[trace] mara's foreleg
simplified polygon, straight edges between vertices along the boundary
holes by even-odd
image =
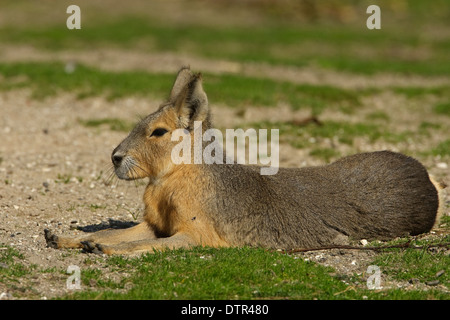
[[[156,239],[155,233],[151,230],[146,222],[141,223],[132,227],[124,229],[109,229],[83,235],[76,237],[66,237],[57,235],[46,229],[44,232],[45,238],[48,246],[54,248],[85,248],[90,243],[98,243],[106,245],[112,245],[124,242],[130,242],[143,240]]]
[[[123,242],[115,244],[106,244],[99,242],[96,243],[92,242],[83,242],[85,250],[97,253],[104,253],[109,255],[114,254],[137,254],[149,252],[152,253],[155,251],[162,251],[168,249],[187,248],[198,244],[193,238],[186,234],[182,233],[178,233],[170,237],[151,239],[142,239],[129,242]]]

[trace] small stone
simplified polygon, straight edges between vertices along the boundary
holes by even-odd
[[[440,162],[436,164],[437,167],[441,169],[447,169],[448,167],[447,163],[443,162]]]
[[[76,63],[71,61],[71,62],[66,63],[64,67],[64,71],[68,74],[72,74],[76,69],[77,66]]]
[[[360,240],[361,245],[366,246],[368,243],[369,242],[365,239],[361,239],[363,240]]]
[[[7,300],[12,299],[12,294],[8,292],[2,292],[0,295],[0,300]]]
[[[445,270],[441,270],[437,272],[435,276],[438,277],[442,276],[445,272]]]
[[[435,286],[439,284],[441,282],[438,280],[432,280],[434,281],[429,281],[425,282],[426,285],[431,286]]]
[[[419,279],[415,278],[411,278],[413,279],[409,279],[408,282],[411,284],[416,284],[420,282]]]

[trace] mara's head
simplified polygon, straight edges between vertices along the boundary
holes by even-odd
[[[167,102],[161,105],[157,111],[149,115],[139,122],[126,138],[113,150],[111,157],[116,174],[120,179],[131,180],[148,177],[155,178],[169,171],[173,166],[171,155],[172,149],[178,142],[171,139],[172,133],[179,128],[193,134],[194,121],[202,121],[203,130],[210,128],[210,115],[207,97],[203,89],[201,75],[192,73],[186,66],[179,71]]]

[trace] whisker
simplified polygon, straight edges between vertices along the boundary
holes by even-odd
[[[135,186],[136,189],[138,186],[138,182],[135,178],[133,181]],[[137,176],[136,167],[133,167],[132,170],[135,176]]]
[[[103,179],[103,182],[106,186],[113,185],[113,183],[116,177],[115,172],[113,166],[109,166],[107,172],[107,174],[106,178]]]
[[[150,174],[150,173],[138,164],[134,164],[134,167],[136,167],[142,171],[147,175],[145,176],[149,176]]]
[[[119,183],[120,183],[120,179],[116,176],[115,172],[111,172],[108,183],[110,184],[107,184],[112,186],[110,187],[117,188]]]

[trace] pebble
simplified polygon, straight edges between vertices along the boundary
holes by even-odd
[[[7,300],[12,299],[12,294],[8,292],[2,292],[0,295],[0,300]]]
[[[425,282],[426,285],[431,286],[435,286],[439,284],[441,282],[438,280],[432,280],[434,281],[429,281]]]
[[[436,164],[437,168],[443,169],[447,169],[448,167],[447,163],[441,162],[440,162]]]
[[[360,240],[361,245],[366,246],[368,243],[369,242],[365,239],[361,239],[363,240]]]
[[[445,270],[441,270],[437,272],[435,276],[438,277],[442,276],[445,272]]]

